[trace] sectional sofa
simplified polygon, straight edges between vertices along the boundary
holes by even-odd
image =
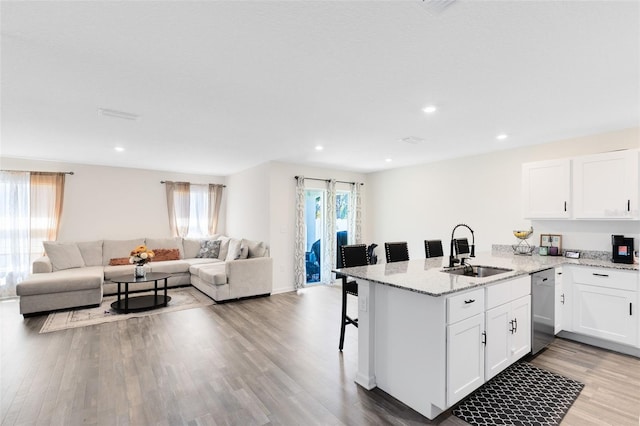
[[[117,284],[110,280],[115,277],[133,273],[134,265],[128,263],[129,254],[136,246],[145,245],[156,253],[156,257],[144,267],[151,272],[161,272],[169,274],[168,287],[192,285],[218,302],[260,295],[269,295],[272,290],[272,272],[273,264],[267,245],[263,242],[231,238],[224,236],[215,236],[205,240],[176,238],[142,238],[127,240],[103,240],[83,242],[44,242],[46,255],[33,262],[33,273],[15,287],[20,300],[20,314],[29,315],[61,309],[97,305],[101,303],[103,295],[117,294]],[[153,289],[153,282],[136,284],[135,290]]]

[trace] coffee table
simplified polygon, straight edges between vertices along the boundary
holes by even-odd
[[[167,290],[168,278],[171,274],[153,272],[149,272],[143,277],[134,277],[133,274],[118,276],[110,280],[118,284],[117,300],[111,304],[111,307],[118,312],[127,313],[148,310],[166,306],[171,299],[167,294]],[[139,283],[150,282],[154,280],[154,294],[141,296],[129,297],[129,285]],[[164,295],[158,293],[158,281],[164,280]],[[124,283],[124,294],[121,292],[121,287]]]

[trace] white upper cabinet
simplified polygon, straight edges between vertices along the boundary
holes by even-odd
[[[556,160],[527,163],[523,164],[522,173],[523,217],[528,218],[562,219],[570,217],[571,175],[571,164],[569,159]]]
[[[619,151],[575,158],[573,162],[573,182],[574,218],[579,219],[638,219],[638,151]]]
[[[524,218],[531,219],[639,219],[638,204],[640,186],[638,173],[640,156],[638,150],[623,150],[574,158],[526,163],[522,164],[522,180],[523,214]]]

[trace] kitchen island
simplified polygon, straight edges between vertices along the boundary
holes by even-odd
[[[570,259],[560,257],[518,256],[502,254],[480,254],[471,260],[471,264],[511,269],[489,277],[472,277],[444,272],[448,258],[434,258],[340,269],[335,272],[357,279],[359,285],[358,304],[358,370],[355,382],[367,389],[378,387],[428,418],[433,419],[531,350],[531,281],[529,274],[567,264],[598,266],[637,270],[637,265],[618,265],[598,260]]]

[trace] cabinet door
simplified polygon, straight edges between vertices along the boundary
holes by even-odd
[[[614,219],[638,219],[638,151],[628,150],[574,158],[573,163],[573,210],[575,218]]]
[[[484,345],[483,341],[484,321],[484,315],[480,314],[447,326],[447,406],[451,406],[472,392],[484,383]]]
[[[571,163],[568,159],[545,161],[522,164],[522,180],[523,214],[524,218],[538,218],[557,219],[570,218],[570,213]]]
[[[511,360],[510,364],[516,361],[531,351],[531,296],[526,296],[511,302],[511,314],[514,322],[510,345],[510,354]]]
[[[574,332],[601,338],[612,341],[632,345],[636,344],[638,331],[637,292],[624,290],[573,283],[574,302],[573,307],[573,328]]]
[[[511,316],[511,308],[510,303],[507,303],[487,311],[485,323],[486,331],[485,373],[485,380],[489,380],[510,365],[510,343],[512,331]]]

